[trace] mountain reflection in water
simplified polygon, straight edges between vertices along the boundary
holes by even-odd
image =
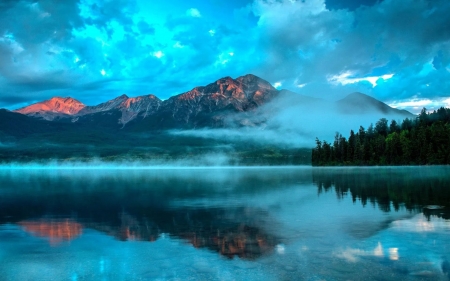
[[[42,219],[35,221],[23,221],[17,222],[25,231],[37,236],[42,237],[48,237],[50,240],[50,244],[54,245],[63,241],[69,241],[77,237],[82,234],[82,226],[81,224],[69,219],[63,220]]]
[[[26,231],[36,236],[49,238],[51,244],[56,246],[59,242],[73,239],[80,235],[83,228],[95,229],[122,241],[132,240],[137,241],[155,241],[163,235],[181,239],[198,248],[206,248],[231,258],[235,256],[247,259],[254,259],[273,251],[279,240],[274,234],[267,233],[263,227],[268,215],[266,211],[253,207],[231,206],[225,208],[201,206],[173,206],[177,199],[196,199],[206,195],[219,198],[224,191],[233,192],[239,182],[253,182],[250,186],[265,187],[265,177],[251,177],[238,180],[226,176],[226,181],[219,181],[219,185],[224,186],[222,191],[210,188],[211,182],[203,178],[199,179],[194,176],[172,177],[167,173],[165,177],[143,174],[138,177],[127,177],[123,174],[118,177],[109,173],[102,176],[88,175],[82,176],[60,175],[35,173],[21,178],[11,175],[2,177],[3,182],[0,199],[0,224],[15,223],[19,225]],[[236,192],[250,194],[255,191],[247,187]]]
[[[154,210],[147,213],[144,217],[140,218],[124,212],[118,214],[119,220],[115,222],[83,222],[86,227],[100,231],[112,236],[121,241],[133,240],[138,241],[155,241],[162,236],[167,234],[172,237],[181,239],[191,244],[197,248],[207,248],[220,254],[230,258],[237,256],[242,258],[253,259],[273,250],[276,244],[278,239],[273,236],[266,233],[256,225],[251,223],[249,218],[244,214],[250,210],[237,210],[233,211],[236,215],[232,217],[225,215],[231,210],[217,209],[184,209],[180,210]]]
[[[276,168],[165,170],[48,170],[0,171],[0,279],[11,280],[374,280],[448,280],[449,265],[450,225],[448,218],[450,175],[450,167],[408,167],[336,168],[280,167]]]

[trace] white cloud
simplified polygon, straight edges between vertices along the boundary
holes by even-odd
[[[274,87],[278,89],[279,88],[283,85],[282,84],[281,82],[275,82],[273,85]]]
[[[409,99],[398,100],[390,102],[388,102],[388,105],[394,108],[407,110],[413,113],[419,113],[423,108],[427,108],[428,111],[438,110],[441,107],[450,108],[450,97],[432,99],[426,98],[419,98],[415,96]]]
[[[4,34],[6,35],[0,36],[0,43],[6,43],[15,55],[16,55],[24,51],[24,48],[17,42],[12,34],[8,33]]]
[[[159,59],[163,57],[165,54],[160,50],[158,51],[156,51],[152,53],[153,56]]]
[[[181,43],[177,41],[173,46],[175,48],[184,48],[185,46],[181,44]]]
[[[334,84],[340,84],[344,85],[358,83],[362,81],[367,81],[371,83],[373,88],[377,86],[377,81],[380,79],[386,80],[390,79],[395,75],[393,74],[387,74],[379,76],[372,76],[357,78],[352,78],[353,74],[353,72],[347,71],[343,73],[340,73],[342,74],[332,76],[328,78],[328,81]]]
[[[195,8],[191,8],[187,10],[186,13],[189,16],[198,18],[201,17],[201,14],[199,10]]]
[[[234,55],[234,52],[228,52],[226,53],[221,53],[216,61],[214,65],[218,66],[217,65],[219,64],[224,65],[228,64]]]
[[[442,102],[444,106],[444,107],[449,108],[450,108],[450,98],[445,98],[447,99],[443,99]]]
[[[420,107],[425,107],[430,105],[434,103],[433,101],[429,99],[425,99],[413,98],[413,99],[398,101],[390,103],[388,105],[394,108],[401,108]]]

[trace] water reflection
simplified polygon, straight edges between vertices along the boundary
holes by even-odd
[[[45,237],[49,238],[50,244],[54,245],[59,243],[63,241],[69,241],[77,237],[82,234],[83,227],[80,223],[67,219],[63,220],[41,219],[42,220],[30,221],[21,221],[17,223],[25,231],[39,237]]]
[[[379,241],[377,245],[373,250],[365,250],[354,248],[349,248],[335,252],[334,255],[339,258],[347,260],[349,262],[354,262],[352,263],[359,261],[360,256],[361,257],[365,257],[370,256],[377,257],[381,258],[385,256],[384,250],[382,245]],[[391,252],[393,248],[389,248],[389,253]]]
[[[446,218],[450,167],[418,167],[413,169],[393,168],[339,168],[335,169],[295,168],[226,170],[164,171],[0,171],[0,275],[7,280],[43,280],[43,276],[53,280],[368,280],[376,278],[383,280],[448,280],[449,222]]]
[[[42,173],[29,173],[19,177],[14,174],[3,175],[0,191],[0,224],[15,223],[19,225],[26,231],[40,237],[48,237],[51,244],[55,245],[62,241],[67,241],[81,235],[83,227],[99,231],[122,241],[155,241],[164,235],[183,240],[197,248],[206,248],[231,258],[235,256],[247,259],[254,259],[273,251],[279,240],[275,234],[266,232],[264,221],[268,221],[268,212],[258,207],[242,206],[212,207],[203,205],[191,206],[175,203],[205,197],[218,199],[233,193],[250,196],[256,189],[273,188],[273,180],[280,181],[279,177],[270,179],[267,172],[263,175],[248,173],[242,178],[238,179],[228,176],[213,183],[217,186],[211,188],[211,177],[196,177],[195,173],[187,172],[174,176],[168,172],[164,174],[138,174],[131,177],[127,174],[105,172],[102,176],[97,173],[91,174],[80,172],[74,174],[66,171],[62,174]]]
[[[181,239],[189,243],[196,248],[206,248],[219,253],[224,256],[231,258],[237,256],[242,258],[253,259],[272,251],[278,240],[276,237],[267,233],[256,224],[251,222],[246,214],[250,210],[234,210],[234,216],[225,215],[230,210],[218,209],[176,209],[166,210],[158,209],[147,213],[145,216],[140,218],[124,212],[118,214],[119,220],[117,224],[98,221],[94,221],[95,217],[91,217],[89,222],[86,218],[84,224],[87,227],[100,231],[112,236],[121,241],[155,241],[162,236],[168,235],[174,238]]]
[[[435,220],[431,221],[424,216],[418,215],[411,219],[405,220],[398,220],[393,222],[391,226],[394,230],[408,232],[443,232],[450,231],[450,221],[446,220]]]
[[[381,167],[377,168],[324,168],[314,169],[312,173],[313,181],[318,189],[318,193],[329,192],[334,189],[338,198],[348,196],[352,197],[353,202],[360,201],[364,207],[369,203],[385,212],[390,212],[392,208],[396,211],[403,207],[409,210],[418,210],[422,211],[428,219],[433,216],[450,220],[450,176],[448,167],[408,167],[404,168],[390,167]]]

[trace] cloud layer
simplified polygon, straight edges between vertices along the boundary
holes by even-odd
[[[282,88],[286,88],[302,94],[330,99],[336,99],[355,91],[363,92],[379,99],[414,111],[413,100],[430,100],[430,108],[442,105],[450,95],[450,16],[450,3],[445,0],[391,0],[377,1],[311,0],[297,1],[293,0],[217,1],[206,3],[199,1],[162,3],[139,0],[69,0],[65,1],[43,0],[23,0],[19,1],[1,1],[0,9],[0,107],[15,108],[56,95],[74,97],[89,105],[125,93],[132,96],[153,93],[163,99],[225,76],[238,76],[249,73],[255,74]]]

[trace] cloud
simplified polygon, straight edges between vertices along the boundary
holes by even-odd
[[[197,18],[201,17],[201,14],[199,10],[195,8],[191,8],[187,10],[186,13],[189,16],[193,17],[197,17]]]
[[[354,10],[362,6],[372,6],[376,4],[378,2],[382,2],[379,0],[360,0],[356,1],[352,0],[327,0],[326,3],[326,7],[331,10],[344,9]]]
[[[376,87],[378,82],[380,79],[385,80],[391,79],[392,78],[394,74],[387,74],[379,76],[373,76],[357,78],[353,77],[351,72],[347,71],[338,75],[334,75],[334,76],[328,78],[328,81],[335,84],[339,83],[343,85],[352,84],[358,83],[362,81],[366,81],[372,84],[372,87]]]
[[[431,112],[438,109],[442,107],[450,108],[450,98],[436,98],[432,100],[427,98],[411,97],[413,98],[393,101],[388,105],[394,108],[404,109],[417,114],[424,108]]]
[[[236,77],[248,73],[256,74],[273,84],[282,82],[282,87],[302,94],[334,100],[354,91],[362,92],[391,103],[416,97],[420,99],[440,100],[450,96],[450,29],[443,27],[450,26],[450,2],[443,0],[383,0],[349,1],[345,0],[271,1],[255,0],[251,2],[230,1],[225,14],[221,3],[213,5],[199,3],[194,9],[184,2],[177,7],[158,9],[158,15],[145,13],[144,5],[158,8],[157,4],[140,0],[71,0],[63,1],[45,0],[39,1],[24,0],[20,1],[1,1],[0,9],[0,103],[10,108],[17,107],[8,96],[12,93],[25,97],[41,96],[43,100],[55,94],[62,95],[70,94],[83,101],[101,102],[117,93],[140,95],[151,92],[162,98],[183,92],[199,85],[204,85],[224,76]],[[95,90],[92,84],[103,85]]]
[[[323,1],[308,1],[308,3],[284,1],[274,2],[257,2],[255,10],[260,15],[259,26],[265,32],[265,36],[259,36],[261,45],[268,57],[260,66],[260,72],[265,74],[270,80],[291,80],[296,79],[300,84],[314,82],[303,89],[302,93],[325,96],[338,90],[322,77],[335,77],[345,73],[352,73],[354,78],[375,77],[396,73],[403,80],[393,92],[386,88],[391,84],[383,84],[382,90],[370,89],[362,83],[352,83],[348,89],[367,92],[385,100],[390,95],[410,96],[417,93],[404,91],[398,88],[406,87],[410,81],[416,79],[421,67],[425,65],[444,49],[446,49],[450,38],[448,32],[442,29],[443,24],[449,24],[448,19],[441,12],[449,9],[449,4],[444,1],[432,2],[403,0],[405,1],[384,1],[371,7],[357,9],[352,12],[345,10],[330,11],[323,7]],[[435,77],[439,75],[433,68],[429,75]]]

